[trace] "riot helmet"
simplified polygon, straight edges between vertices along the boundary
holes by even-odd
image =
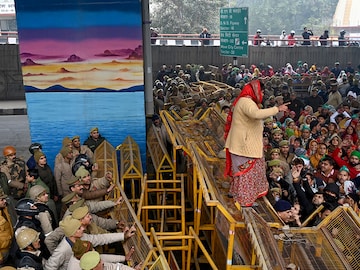
[[[38,214],[39,214],[39,210],[34,203],[34,201],[30,199],[26,198],[22,198],[24,199],[20,199],[16,205],[15,209],[17,214],[20,216],[34,216]]]

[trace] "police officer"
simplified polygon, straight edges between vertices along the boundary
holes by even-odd
[[[25,189],[26,171],[26,167],[25,162],[21,159],[16,157],[16,151],[15,147],[11,146],[6,146],[3,150],[3,154],[5,158],[0,167],[1,171],[7,176],[10,195],[16,200],[22,198],[25,193],[24,187]]]
[[[16,255],[16,265],[18,269],[23,267],[27,269],[41,270],[43,269],[42,262],[42,256],[40,251],[39,253],[40,246],[41,246],[39,237],[40,233],[33,229],[25,227],[22,227],[18,229],[16,236],[16,241],[19,247],[19,249]]]
[[[7,207],[8,206],[7,201],[8,196],[4,193],[2,189],[0,187],[0,268],[6,262],[9,254],[9,252],[13,237],[13,230],[12,223]]]

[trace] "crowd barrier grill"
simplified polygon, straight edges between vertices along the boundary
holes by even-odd
[[[105,196],[105,200],[112,199],[116,199],[120,197],[120,193],[119,186],[120,188],[118,169],[118,165],[116,153],[115,149],[109,142],[105,140],[97,147],[94,154],[94,158],[98,166],[97,177],[102,177],[108,172],[112,172],[112,184],[116,185],[112,192],[111,192]]]
[[[178,238],[185,234],[186,225],[185,200],[184,181],[171,179],[167,180],[163,179],[159,180],[150,180],[145,178],[143,192],[139,206],[138,214],[138,218],[141,222],[143,227],[148,233],[152,230],[163,235],[169,235],[176,236],[173,244],[181,246],[185,244],[185,240]],[[185,265],[185,254],[183,253],[183,259],[182,264]],[[164,243],[160,241],[161,246],[165,247]]]
[[[120,193],[123,199],[123,203],[119,206],[115,207],[111,213],[111,217],[118,220],[123,221],[127,227],[136,226],[136,232],[134,236],[126,240],[123,244],[124,249],[126,254],[130,250],[133,245],[135,247],[135,251],[132,258],[133,265],[137,263],[143,263],[142,269],[148,268],[153,269],[158,269],[165,270],[170,269],[165,257],[161,254],[155,250],[142,226],[135,213],[124,191],[120,187]],[[161,260],[157,258],[162,257]]]
[[[162,140],[155,127],[151,126],[148,130],[147,135],[147,148],[150,154],[151,160],[155,169],[156,173],[156,179],[162,179],[164,173],[172,174],[175,177],[176,170],[174,166],[173,161],[170,156]]]
[[[136,211],[139,201],[142,188],[143,178],[143,169],[142,167],[140,150],[138,145],[132,137],[127,136],[122,143],[122,144],[117,147],[120,153],[120,181],[122,189],[128,194],[128,198],[133,207]]]
[[[179,236],[173,235],[165,235],[159,232],[155,232],[154,228],[151,228],[150,240],[159,251],[159,252],[165,256],[168,252],[168,262],[172,270],[182,269],[187,270],[193,269],[192,264],[197,270],[201,269],[201,263],[207,263],[213,270],[221,269],[216,265],[208,251],[192,227],[190,226],[188,229],[188,234]],[[186,263],[180,268],[174,255],[174,252],[182,252]],[[203,256],[195,257],[194,252],[194,246],[198,246],[202,253]],[[171,244],[167,244],[167,242],[173,243],[176,240],[180,240],[184,244],[175,246]]]

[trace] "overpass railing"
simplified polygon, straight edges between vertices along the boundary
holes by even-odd
[[[16,31],[1,31],[0,29],[0,44],[18,44],[18,32]]]
[[[156,40],[154,45],[177,46],[203,46],[203,39],[199,38],[199,34],[158,34],[158,37],[151,37],[152,40]],[[276,35],[264,35],[263,38],[264,41],[258,46],[270,46],[274,47],[289,46],[287,40],[282,40]],[[18,31],[0,31],[0,44],[18,44]],[[360,47],[360,36],[345,37],[345,42],[346,46],[353,46]],[[211,38],[208,39],[210,42],[209,46],[220,46],[220,34],[213,34]],[[327,42],[327,47],[335,47],[339,46],[339,40],[337,36],[330,36]],[[321,46],[319,39],[319,36],[312,36],[310,40],[310,46]],[[299,34],[295,38],[295,45],[291,46],[303,46],[302,44],[304,40]],[[248,35],[248,45],[253,46],[254,35]]]
[[[154,45],[175,46],[203,46],[203,39],[199,38],[199,34],[159,34],[158,37],[151,37],[152,40],[156,40]],[[310,45],[301,45],[305,40],[299,35],[295,37],[295,45],[289,45],[288,42],[290,41],[280,39],[279,36],[271,35],[262,35],[263,41],[259,46],[285,47],[302,46],[321,46],[319,36],[312,36],[310,40]],[[360,43],[360,36],[354,36],[350,37],[346,37],[345,42],[346,46],[354,46],[359,47]],[[335,47],[339,46],[339,40],[337,36],[330,36],[327,40],[327,47]],[[211,43],[207,46],[220,46],[220,35],[214,34],[211,38],[207,39]],[[254,35],[248,35],[248,45],[253,46]]]

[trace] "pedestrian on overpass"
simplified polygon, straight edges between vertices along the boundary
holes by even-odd
[[[199,36],[201,39],[202,45],[210,45],[210,41],[211,35],[208,31],[207,28],[203,28],[203,29]]]
[[[302,45],[308,45],[306,46],[310,45],[310,36],[313,36],[313,34],[312,30],[308,30],[307,27],[304,27],[304,32],[302,33],[303,41]]]
[[[289,34],[287,38],[288,40],[288,45],[290,46],[294,46],[296,44],[295,31],[293,30],[291,30],[290,35]]]
[[[157,39],[158,35],[158,34],[155,28],[151,27],[150,30],[151,31],[150,35],[151,39],[151,43],[152,45],[156,44]]]
[[[256,34],[254,37],[254,45],[256,46],[260,46],[261,44],[264,40],[262,36],[261,35],[261,30],[259,29],[257,29]]]
[[[325,30],[323,34],[319,37],[319,39],[321,46],[326,46],[328,45],[327,40],[329,37],[329,31],[327,30]]]
[[[279,44],[279,46],[286,46],[286,42],[287,38],[286,31],[284,30],[282,30],[282,32],[279,38],[280,39]]]

